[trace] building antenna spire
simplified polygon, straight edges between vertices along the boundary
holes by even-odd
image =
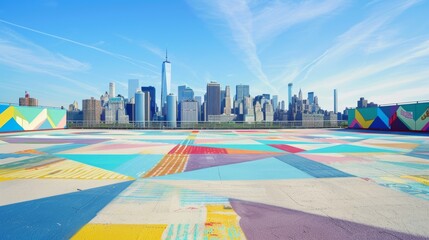
[[[166,61],[168,61],[168,49],[166,47]]]

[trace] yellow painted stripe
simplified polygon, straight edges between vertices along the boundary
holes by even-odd
[[[55,162],[51,164],[43,165],[43,166],[24,169],[4,169],[0,170],[0,178],[33,178],[56,179],[95,179],[93,180],[109,179],[134,180],[130,177],[110,171],[95,167],[72,161],[68,160],[63,161]]]
[[[355,119],[360,123],[363,128],[367,129],[371,125],[374,120],[365,120],[361,114],[358,110],[355,110]]]
[[[71,239],[75,240],[78,239],[104,240],[115,239],[161,239],[163,233],[167,227],[167,224],[87,224],[76,233]]]
[[[4,181],[13,180],[12,178],[1,178],[0,176],[0,182]]]
[[[207,216],[205,224],[204,235],[204,239],[245,239],[245,236],[239,224],[239,217],[234,210],[230,206],[220,205],[206,205],[207,212]]]
[[[423,184],[429,186],[429,176],[413,176],[408,175],[404,176],[401,176],[401,178],[409,179]]]
[[[15,107],[11,106],[9,107],[1,113],[0,114],[0,128],[4,126],[3,125],[7,123],[12,117],[13,119],[14,113],[14,108]]]

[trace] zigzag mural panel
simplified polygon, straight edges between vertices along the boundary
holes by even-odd
[[[387,130],[398,131],[429,131],[429,103],[419,103],[415,104],[409,104],[377,107],[349,109],[348,114],[348,120],[349,128],[362,129]]]
[[[35,130],[58,129],[64,129],[66,126],[66,111],[62,109],[31,107],[22,106],[0,105],[0,132],[5,132],[24,131]]]

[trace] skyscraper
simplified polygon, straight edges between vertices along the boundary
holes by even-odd
[[[314,104],[314,92],[308,92],[308,101],[309,105]]]
[[[224,102],[223,107],[224,105],[224,108],[223,113],[227,115],[230,115],[231,113],[231,103],[230,90],[230,86],[227,85],[225,88],[225,96],[223,100]]]
[[[236,98],[234,99],[239,100],[244,100],[244,96],[245,97],[251,96],[250,95],[249,85],[243,85],[239,84],[241,85],[236,85]]]
[[[209,115],[219,115],[221,114],[220,107],[221,109],[220,92],[220,84],[215,82],[211,82],[207,84],[207,105],[205,115],[206,116],[205,120],[207,120]]]
[[[174,128],[178,127],[177,126],[176,122],[177,120],[177,99],[175,95],[171,93],[167,96],[167,107],[166,105],[167,111],[167,118],[168,126]]]
[[[185,88],[186,90],[186,85],[182,85],[178,86],[178,100],[179,104],[181,102],[183,97],[182,98]]]
[[[115,93],[115,84],[114,82],[110,82],[109,85],[109,98],[112,98],[116,96]]]
[[[201,110],[202,100],[201,96],[196,96],[194,97],[195,101],[199,102],[198,103],[198,121],[201,121],[202,117],[201,119]]]
[[[170,92],[171,94],[171,88],[170,90],[171,82],[171,64],[168,60],[167,50],[166,53],[166,58],[162,65],[162,73],[161,92],[161,112],[164,117],[167,113],[167,97]]]
[[[101,110],[101,105],[100,101],[95,99],[92,96],[91,99],[86,99],[82,100],[82,107],[84,124],[90,125],[92,124],[99,123],[102,109]]]
[[[199,115],[199,105],[197,101],[193,100],[186,100],[181,103],[182,104],[181,111],[181,126],[184,127],[190,127],[194,124],[192,123],[197,123],[199,120],[198,113]]]
[[[289,83],[288,86],[288,106],[290,106],[292,102],[292,88],[293,84],[291,83]]]
[[[179,103],[183,101],[189,100],[193,100],[194,98],[194,92],[192,88],[185,86],[187,85],[181,85],[183,86],[178,86],[178,101]]]
[[[148,92],[144,92],[144,105],[145,115],[144,113],[145,118],[145,122],[150,122],[151,120],[151,115],[153,115],[151,111],[151,107],[150,106],[151,102],[150,93]]]
[[[129,79],[128,82],[128,100],[129,102],[131,98],[135,97],[136,90],[137,92],[139,88],[139,80],[137,79]]]
[[[338,104],[337,100],[338,102],[337,96],[338,98],[337,93],[337,89],[334,89],[334,112],[336,115],[337,111],[337,102]]]
[[[156,91],[155,87],[151,86],[143,86],[142,88],[141,86],[141,91],[145,93],[149,93],[150,102],[149,107],[150,105],[150,114],[149,119],[152,120],[154,119],[154,115],[155,115],[157,111],[156,102]]]
[[[135,94],[135,121],[138,125],[142,125],[144,123],[145,117],[145,112],[144,105],[145,107],[144,100],[144,93],[141,91],[137,91]]]
[[[271,102],[272,102],[273,111],[276,111],[278,107],[278,95],[273,95],[272,98]]]

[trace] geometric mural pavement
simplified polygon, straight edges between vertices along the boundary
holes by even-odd
[[[302,129],[296,130],[178,130],[173,131],[139,130],[74,130],[64,130],[0,134],[0,198],[1,237],[7,239],[49,238],[104,239],[275,239],[297,238],[330,239],[335,236],[345,239],[367,238],[388,239],[393,236],[409,239],[429,238],[429,231],[426,226],[429,216],[429,136],[421,134],[403,134],[362,132],[351,130]],[[375,217],[374,211],[381,213]]]

